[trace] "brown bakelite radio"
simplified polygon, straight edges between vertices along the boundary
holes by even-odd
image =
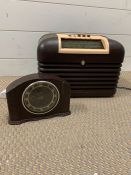
[[[39,41],[37,53],[38,57],[38,66],[39,72],[47,73],[50,74],[54,74],[63,78],[69,82],[71,87],[71,97],[109,97],[114,95],[116,91],[117,83],[118,81],[122,63],[124,58],[124,47],[120,43],[116,41],[103,36],[99,36],[84,34],[47,34],[43,36]]]

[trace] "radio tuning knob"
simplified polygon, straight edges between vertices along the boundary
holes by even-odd
[[[81,63],[82,67],[83,66],[86,64],[85,60],[82,60]]]

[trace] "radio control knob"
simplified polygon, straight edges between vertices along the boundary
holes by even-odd
[[[81,63],[82,67],[83,66],[86,64],[85,60],[82,60]]]

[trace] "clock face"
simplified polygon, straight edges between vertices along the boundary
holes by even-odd
[[[22,97],[22,102],[25,109],[31,113],[36,114],[44,114],[49,112],[54,109],[57,105],[59,101],[60,97],[59,91],[58,90],[56,86],[50,82],[46,81],[38,81],[29,85],[24,91]]]

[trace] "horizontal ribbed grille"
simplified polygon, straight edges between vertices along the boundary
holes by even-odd
[[[52,64],[46,63],[38,63],[40,72],[49,73],[57,75],[63,78],[69,82],[73,91],[78,90],[76,91],[81,90],[83,91],[91,89],[112,89],[116,88],[117,83],[120,70],[121,64],[113,63],[112,65],[111,63],[103,64],[90,63],[86,64],[83,67],[82,65],[78,63],[73,64],[69,63],[63,64],[50,63]]]

